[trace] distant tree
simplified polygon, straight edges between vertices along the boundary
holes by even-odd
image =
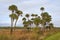
[[[44,22],[46,21],[42,20],[42,17],[41,19],[41,23],[43,27],[41,28],[44,32]],[[43,12],[41,12],[41,17],[44,12],[44,7],[42,7],[39,9]]]
[[[44,15],[43,10],[44,12],[44,7],[41,7],[40,10],[42,11],[41,16],[42,18],[41,23],[44,27],[44,24],[45,20],[43,19]]]
[[[17,9],[17,6],[15,5],[11,5],[11,7],[10,5],[8,9],[13,12],[11,13],[13,14],[11,14],[12,16]],[[11,35],[13,31],[13,27],[12,29],[14,20],[11,16]]]

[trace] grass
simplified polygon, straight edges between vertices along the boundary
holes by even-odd
[[[41,36],[43,37],[44,36],[39,30],[41,29],[37,28],[34,28],[30,29],[30,31],[29,32],[23,28],[18,29],[20,28],[16,28],[15,32],[14,30],[13,33],[14,34],[10,35],[10,28],[3,28],[1,29],[0,30],[0,40],[40,40]],[[60,29],[56,29],[56,33],[54,30],[52,32],[51,30],[43,33],[47,34],[45,35],[45,39],[43,40],[55,40],[54,38],[57,38],[55,39],[58,40],[59,39],[60,40],[59,37],[60,37]],[[31,32],[31,30],[32,30],[32,31]],[[57,34],[57,32],[58,32],[58,33]],[[52,36],[51,37],[51,35],[52,35]],[[42,39],[41,38],[41,40],[42,40]]]
[[[57,33],[52,35],[46,38],[45,40],[60,40],[60,32]]]

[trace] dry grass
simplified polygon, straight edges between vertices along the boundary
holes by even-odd
[[[11,36],[10,33],[10,29],[0,29],[0,35],[5,35],[9,37],[13,37],[13,40],[35,40],[36,39],[37,40],[37,33],[30,31],[29,33],[27,30],[21,29],[17,29],[14,31],[13,32]]]
[[[23,29],[16,29],[15,32],[14,30],[12,35],[10,35],[10,29],[0,29],[0,38],[2,34],[2,36],[8,36],[5,38],[8,38],[8,40],[41,40],[48,35],[50,35],[55,33],[60,30],[55,30],[57,31],[53,30],[47,31],[42,34],[41,32],[39,33],[33,30],[28,32],[27,30]],[[5,40],[4,38],[3,40]],[[2,40],[2,39],[1,38],[1,40]]]

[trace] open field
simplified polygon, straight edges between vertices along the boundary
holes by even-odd
[[[21,29],[16,28],[15,32],[14,30],[13,33],[14,34],[10,35],[10,28],[3,28],[1,29],[0,30],[0,40],[46,40],[44,39],[48,40],[48,39],[51,40],[52,40],[52,37],[56,38],[58,40],[60,40],[59,38],[60,36],[60,29],[58,28],[53,29],[55,30],[50,30],[43,33],[42,32],[37,30],[37,31],[34,29],[30,29],[30,31],[27,30],[23,28]],[[56,37],[55,36],[54,34],[56,34]],[[58,35],[59,35],[59,36],[58,37]],[[49,38],[50,38],[51,39],[49,39]]]

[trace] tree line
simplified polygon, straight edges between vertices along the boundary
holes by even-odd
[[[30,14],[25,14],[25,17],[21,16],[23,15],[23,11],[19,10],[17,6],[15,5],[10,5],[8,9],[12,12],[11,13],[9,16],[11,19],[11,34],[13,30],[13,26],[15,31],[15,29],[16,25],[19,18],[19,16],[24,17],[22,19],[24,27],[25,28],[29,28],[29,25],[31,27],[33,23],[35,26],[35,27],[39,27],[39,25],[41,25],[43,30],[46,28],[52,28],[53,27],[53,23],[50,22],[52,21],[51,14],[50,16],[48,12],[44,12],[45,8],[43,7],[40,8],[41,12],[42,10],[40,17],[38,14],[34,14],[28,15]],[[32,18],[31,19],[31,17],[32,17]]]

